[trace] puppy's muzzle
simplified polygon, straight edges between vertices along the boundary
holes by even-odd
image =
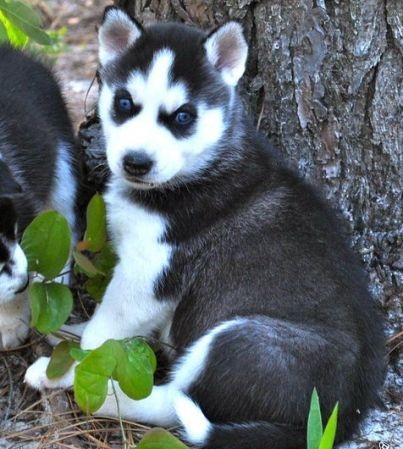
[[[130,151],[124,156],[123,161],[123,167],[125,174],[129,177],[141,177],[149,173],[153,165],[153,160],[143,151]]]

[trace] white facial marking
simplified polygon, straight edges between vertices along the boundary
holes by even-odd
[[[205,104],[197,103],[197,119],[194,130],[189,137],[177,137],[163,124],[158,122],[158,117],[161,110],[169,114],[174,112],[184,104],[191,101],[185,83],[179,82],[172,83],[170,74],[174,58],[173,52],[166,48],[156,53],[146,75],[139,72],[133,73],[124,87],[129,91],[134,102],[142,107],[139,114],[119,125],[114,122],[111,116],[115,88],[107,85],[103,86],[100,96],[99,109],[106,141],[108,162],[112,172],[119,177],[124,179],[124,172],[122,166],[123,159],[128,151],[145,151],[154,163],[151,170],[142,180],[156,185],[165,183],[177,176],[190,176],[202,169],[211,158],[212,154],[211,149],[222,136],[224,129],[223,109],[219,108],[208,108]],[[138,188],[147,188],[147,186],[131,183]]]

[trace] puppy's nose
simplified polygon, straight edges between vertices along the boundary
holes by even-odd
[[[123,161],[123,168],[126,173],[131,176],[143,176],[148,173],[151,169],[153,163],[152,159],[148,156],[146,152],[142,151],[130,151],[124,156]]]

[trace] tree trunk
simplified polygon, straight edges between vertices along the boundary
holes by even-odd
[[[247,105],[256,120],[256,124],[310,181],[321,186],[327,196],[342,212],[351,226],[353,245],[365,263],[370,277],[371,292],[382,302],[389,314],[389,333],[396,334],[402,327],[403,265],[403,222],[402,217],[403,149],[402,111],[403,99],[403,0],[226,0],[222,1],[180,0],[117,0],[119,4],[144,24],[159,20],[179,20],[209,29],[231,18],[243,23],[250,50],[246,75],[240,87]],[[402,361],[397,368],[403,371]]]

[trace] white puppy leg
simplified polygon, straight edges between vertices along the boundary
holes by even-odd
[[[41,357],[33,363],[27,370],[25,375],[24,382],[33,388],[38,390],[42,390],[46,388],[56,389],[58,388],[69,389],[72,387],[74,380],[74,373],[75,367],[78,363],[74,363],[72,367],[62,376],[56,379],[49,379],[46,375],[46,370],[49,363],[50,359],[49,357]]]
[[[135,268],[130,266],[131,273],[127,273],[127,266],[120,262],[115,269],[113,277],[107,289],[102,302],[89,322],[83,333],[81,345],[83,349],[92,349],[100,345],[108,338],[121,339],[138,336],[148,337],[155,329],[159,329],[171,316],[174,305],[170,302],[157,300],[151,292],[144,292],[139,286],[136,279],[129,278]]]
[[[46,375],[46,371],[50,358],[48,357],[41,357],[32,364],[27,370],[24,381],[37,390],[42,390],[45,388],[63,388],[68,389],[72,387],[74,380],[74,370],[77,363],[74,363],[72,367],[67,371],[65,375],[58,379],[50,380]],[[81,338],[81,336],[88,322],[84,322],[76,324],[62,326],[61,331]],[[48,343],[54,346],[60,343],[63,339],[53,335],[49,335],[47,338]]]
[[[18,346],[24,341],[28,334],[29,330],[30,312],[28,299],[25,292],[18,295],[10,301],[5,303],[0,304],[0,348],[9,349]]]
[[[211,423],[205,416],[200,408],[191,398],[181,391],[177,389],[173,383],[159,386],[154,386],[150,395],[146,398],[142,400],[133,400],[126,396],[121,390],[116,381],[110,381],[108,388],[108,395],[104,403],[100,409],[95,412],[95,416],[119,417],[130,420],[149,424],[157,426],[170,427],[182,424],[185,431],[185,438],[193,444],[200,444],[205,442],[212,427]]]
[[[170,384],[158,386],[154,386],[150,396],[142,400],[135,400],[131,399],[123,393],[116,381],[110,381],[108,388],[108,395],[104,403],[100,409],[94,415],[101,416],[116,417],[120,416],[123,418],[141,422],[148,423],[160,426],[172,426],[177,424],[176,415],[174,407],[174,398],[176,390],[172,389]]]
[[[82,349],[95,349],[108,339],[121,339],[139,336],[148,336],[154,330],[160,327],[170,317],[173,306],[171,303],[160,301],[151,296],[142,297],[135,282],[129,282],[130,278],[125,275],[124,267],[119,263],[115,270],[114,275],[107,289],[103,300],[86,326],[83,332],[81,344]],[[34,388],[62,388],[71,387],[74,375],[71,370],[59,379],[55,379],[49,382],[46,375],[46,364],[40,359],[33,364],[27,371],[25,381]]]
[[[205,442],[211,430],[212,425],[203,413],[201,409],[186,393],[206,367],[212,346],[221,333],[242,322],[242,320],[236,319],[221,323],[194,342],[188,349],[177,361],[172,369],[172,379],[168,384],[160,386],[154,386],[150,396],[142,400],[138,401],[129,398],[121,391],[116,383],[110,384],[107,399],[101,408],[97,411],[95,415],[117,416],[154,425],[169,426],[181,423],[185,430],[186,438],[194,444],[201,444]]]
[[[46,339],[49,344],[53,346],[57,345],[61,342],[66,339],[70,340],[72,337],[81,338],[85,328],[89,321],[73,324],[67,324],[63,325],[57,333],[57,335],[49,334]]]

